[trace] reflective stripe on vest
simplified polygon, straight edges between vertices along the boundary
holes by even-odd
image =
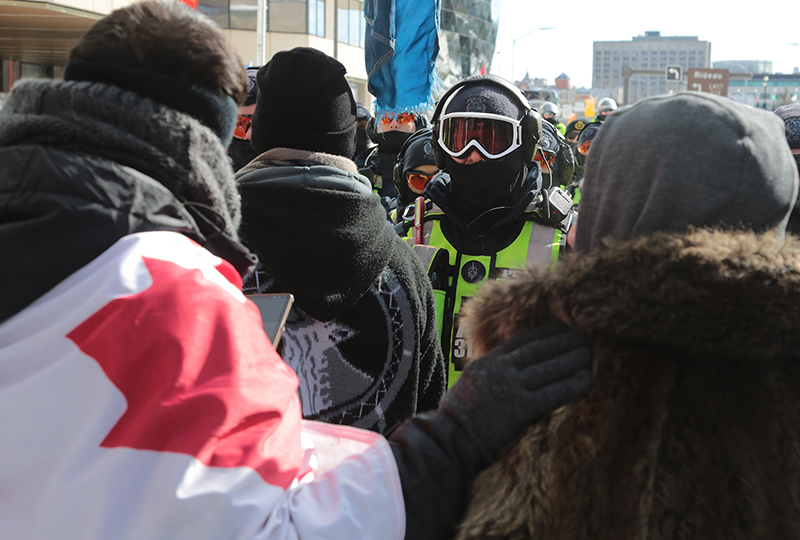
[[[482,285],[492,279],[515,276],[526,267],[546,267],[554,270],[561,247],[562,231],[531,221],[526,221],[520,234],[509,246],[492,256],[476,256],[459,253],[444,236],[438,218],[424,222],[423,243],[447,250],[449,263],[451,267],[449,283],[446,291],[434,291],[437,296],[437,316],[443,350],[448,360],[448,388],[458,379],[461,371],[471,358],[468,342],[458,319],[462,304],[476,293]],[[433,253],[429,250],[418,249],[420,255],[426,253],[427,257],[420,257],[429,273]],[[413,227],[408,234],[407,240],[413,244]]]

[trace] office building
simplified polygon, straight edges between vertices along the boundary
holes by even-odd
[[[772,74],[772,61],[758,60],[726,60],[724,61],[717,61],[713,62],[713,69],[726,69],[733,73],[750,73],[754,75]]]
[[[436,67],[438,72],[444,83],[444,87],[448,88],[465,77],[489,73],[495,49],[500,12],[498,0],[442,0],[441,13],[440,52]]]
[[[83,33],[97,21],[114,10],[131,4],[134,0],[59,0],[55,3],[20,0],[0,4],[0,59],[2,63],[2,84],[0,92],[8,92],[14,82],[27,77],[41,77],[58,78],[62,76],[68,53]],[[301,46],[313,47],[339,59],[348,70],[347,76],[356,99],[367,103],[371,101],[367,88],[367,77],[364,59],[364,25],[362,0],[267,0],[267,31],[265,43],[265,57],[270,58],[275,52]],[[222,27],[246,64],[256,64],[256,0],[200,0],[198,9],[210,17]],[[336,5],[336,18],[332,7]]]
[[[338,59],[347,69],[347,78],[356,99],[364,103],[372,102],[367,90],[367,76],[364,59],[364,37],[363,0],[266,0],[266,36],[264,44],[265,58],[269,59],[278,51],[291,49],[295,47],[312,47]],[[256,65],[257,38],[256,34],[257,14],[257,0],[199,0],[198,9],[214,20],[228,35],[246,64]]]
[[[686,89],[686,77],[681,81],[667,81],[665,69],[669,66],[681,66],[684,72],[691,67],[710,68],[710,42],[699,40],[697,36],[661,36],[659,31],[648,31],[642,36],[633,37],[631,41],[597,41],[593,43],[593,69],[592,88],[612,90],[620,99],[623,86],[622,67],[627,66],[634,70],[654,72],[650,74],[634,74],[630,80],[630,96],[624,101],[631,103],[649,96]]]
[[[2,70],[0,96],[21,78],[34,77],[58,78],[62,76],[68,53],[83,33],[98,20],[113,10],[131,4],[134,0],[59,0],[55,3],[21,0],[0,3],[0,59]],[[356,99],[366,104],[373,100],[367,89],[367,76],[364,57],[365,26],[363,0],[266,0],[266,36],[264,45],[265,59],[279,51],[304,46],[316,48],[338,59],[347,68],[347,77]],[[440,51],[436,68],[447,88],[464,77],[488,72],[495,47],[499,16],[499,0],[442,0],[441,13]],[[245,64],[257,64],[256,49],[257,0],[199,0],[198,9],[214,20],[224,31],[236,48]]]

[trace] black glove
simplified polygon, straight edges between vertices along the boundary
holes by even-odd
[[[452,417],[467,431],[488,462],[494,461],[498,455],[523,429],[553,410],[585,395],[592,385],[590,342],[586,336],[557,322],[512,339],[468,365],[458,381],[442,399],[439,410]]]

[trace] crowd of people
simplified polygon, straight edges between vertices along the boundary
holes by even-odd
[[[0,539],[424,539],[459,538],[770,539],[800,537],[800,290],[800,244],[794,212],[800,181],[800,103],[771,113],[708,94],[688,92],[652,97],[625,108],[601,99],[596,118],[560,123],[555,103],[534,108],[517,86],[491,74],[466,78],[445,91],[431,113],[371,111],[353,97],[341,62],[307,46],[277,53],[264,66],[246,68],[215,23],[179,3],[146,1],[116,11],[96,23],[71,51],[63,79],[17,82],[0,114],[0,247],[4,287],[0,304],[0,428],[7,443],[0,446]],[[264,334],[258,309],[247,295],[288,293],[295,297],[277,347]]]

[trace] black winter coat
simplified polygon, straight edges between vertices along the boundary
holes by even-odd
[[[445,390],[445,366],[436,328],[435,307],[430,283],[412,250],[395,234],[365,177],[358,175],[353,162],[341,157],[278,147],[263,154],[237,174],[242,200],[242,239],[257,253],[263,265],[257,273],[245,280],[244,292],[290,292],[296,298],[278,350],[300,378],[299,393],[305,418],[370,429],[384,433],[416,413],[436,408]]]

